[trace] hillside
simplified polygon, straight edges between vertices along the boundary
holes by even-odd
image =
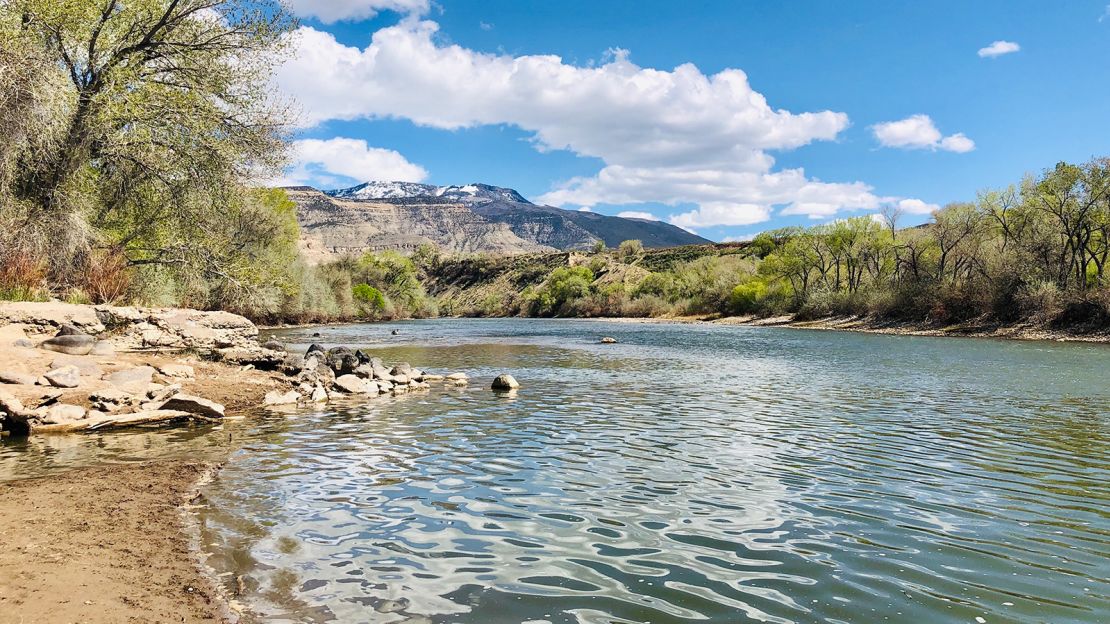
[[[613,248],[624,240],[639,239],[648,249],[708,243],[705,239],[663,222],[607,216],[588,212],[571,211],[531,203],[515,190],[487,185],[439,186],[401,182],[368,182],[348,189],[321,191],[308,187],[292,187],[285,189],[295,203],[302,232],[301,249],[310,262],[318,263],[344,254],[390,250],[409,252],[426,243],[434,244],[440,251],[451,254],[472,253],[512,254],[591,249],[600,241]]]

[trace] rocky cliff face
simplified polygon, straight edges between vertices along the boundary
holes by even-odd
[[[523,239],[512,231],[508,225],[487,220],[460,203],[411,201],[395,204],[384,201],[351,200],[302,187],[286,191],[296,204],[301,230],[301,249],[306,259],[317,264],[343,255],[388,250],[409,253],[423,244],[431,243],[445,253],[484,253],[511,254],[550,251],[554,248]]]
[[[368,182],[351,188],[324,192],[307,187],[288,188],[287,192],[297,205],[302,232],[301,249],[308,261],[320,262],[343,255],[385,250],[409,252],[428,242],[448,253],[492,253],[498,255],[564,250],[586,250],[601,241],[612,248],[624,240],[639,239],[647,248],[709,243],[705,239],[666,223],[608,216],[533,204],[514,190],[482,184],[439,186],[402,182]]]

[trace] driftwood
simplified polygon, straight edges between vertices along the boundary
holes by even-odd
[[[44,425],[32,425],[30,433],[65,433],[85,431],[95,431],[128,427],[150,424],[192,420],[207,422],[219,422],[219,420],[182,411],[170,410],[149,410],[132,413],[83,419],[69,423]]]

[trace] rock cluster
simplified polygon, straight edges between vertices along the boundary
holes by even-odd
[[[465,373],[455,373],[447,376],[428,373],[403,362],[388,367],[379,357],[374,357],[361,350],[353,350],[346,347],[325,348],[313,343],[303,355],[289,353],[283,348],[270,350],[285,355],[275,369],[288,376],[294,388],[288,391],[270,391],[263,400],[266,405],[282,405],[306,402],[318,403],[345,396],[364,396],[395,395],[429,388],[434,381],[453,387],[467,386],[468,379]]]

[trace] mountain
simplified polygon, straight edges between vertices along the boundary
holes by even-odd
[[[342,254],[391,249],[405,252],[430,242],[445,252],[511,254],[563,250],[584,250],[592,248],[599,240],[613,248],[625,240],[637,239],[652,248],[709,243],[705,239],[663,222],[609,216],[534,204],[512,189],[482,184],[439,186],[405,182],[372,181],[346,189],[321,191],[308,187],[290,187],[285,190],[296,203],[302,231],[302,250],[310,260],[319,261]]]

